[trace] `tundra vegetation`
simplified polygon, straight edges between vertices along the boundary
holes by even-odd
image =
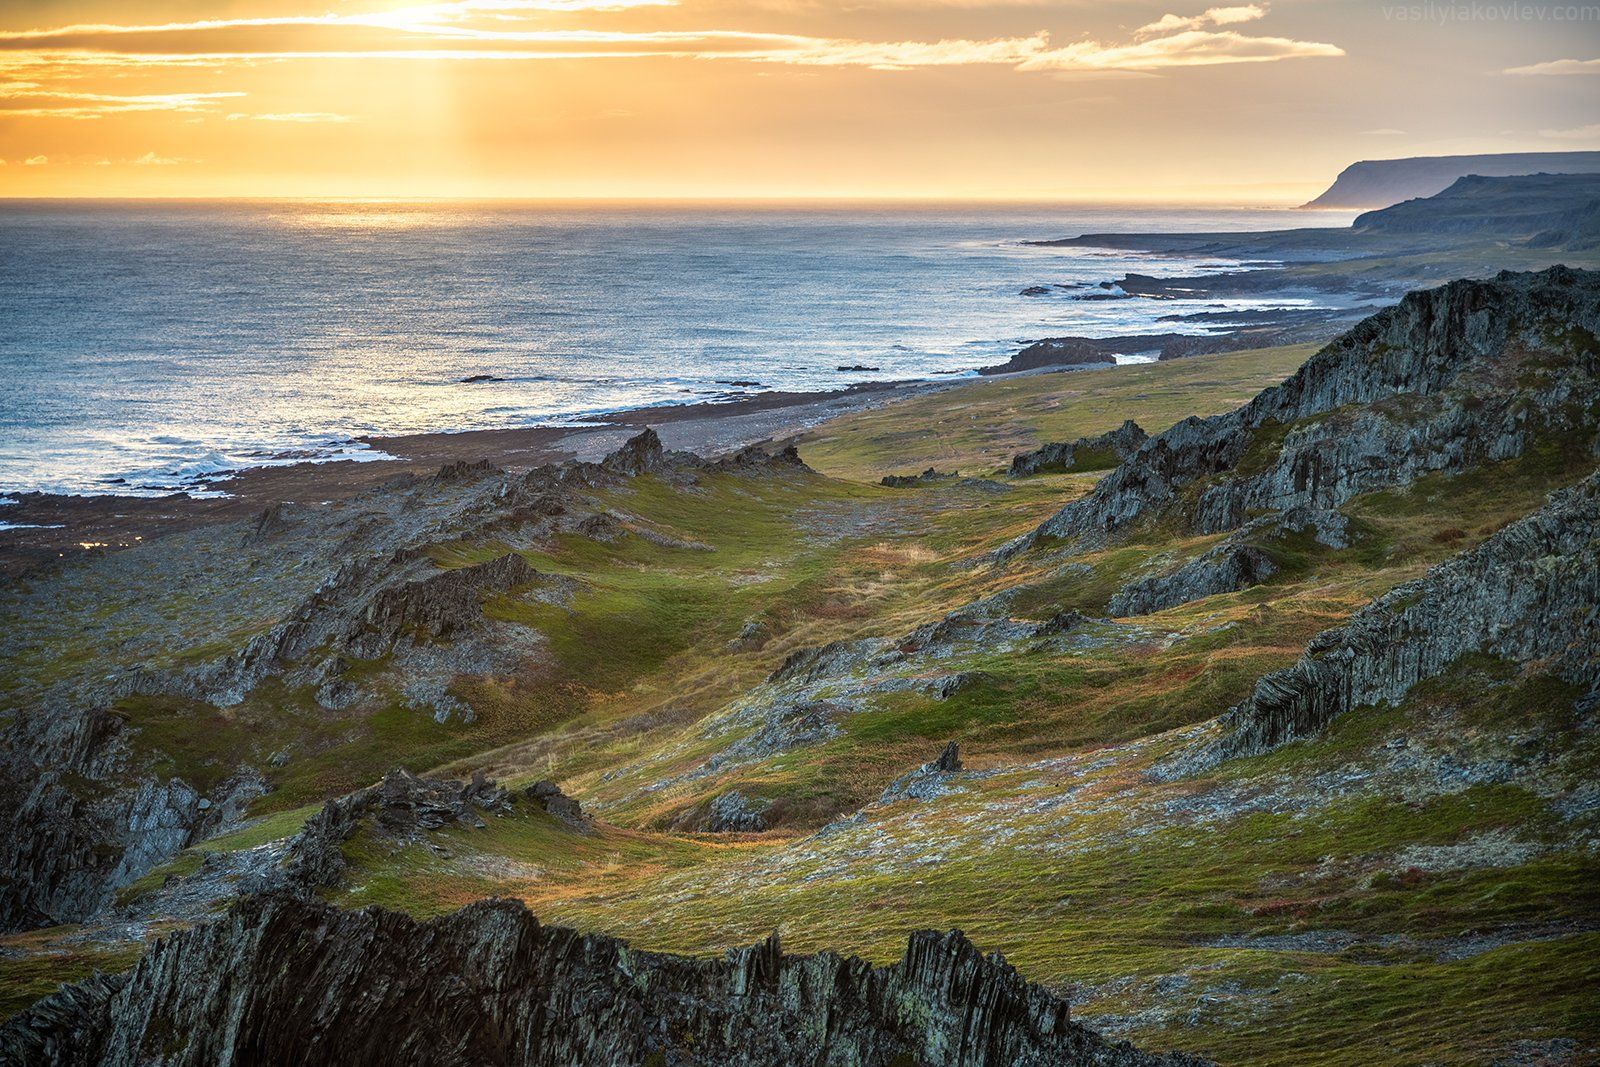
[[[1287,346],[1144,365],[985,380],[845,417],[721,461],[666,452],[646,433],[604,462],[522,472],[467,466],[397,483],[345,506],[287,505],[249,525],[203,528],[16,583],[0,595],[10,634],[0,659],[11,807],[68,858],[8,845],[0,997],[19,1025],[46,1026],[23,1009],[61,982],[125,968],[158,936],[211,919],[257,888],[433,919],[492,896],[522,901],[540,921],[623,938],[636,949],[710,957],[778,934],[787,952],[835,951],[893,965],[914,931],[956,929],[1071,1005],[1073,1020],[1140,1047],[1241,1064],[1579,1062],[1600,1053],[1600,740],[1600,276],[1560,268],[1416,293],[1325,347]],[[1015,455],[1076,441],[1074,458],[1015,475]],[[958,476],[888,488],[883,475],[931,468]],[[1128,419],[1143,433],[1124,449],[1109,442]]]

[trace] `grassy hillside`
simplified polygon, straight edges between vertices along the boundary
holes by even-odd
[[[254,810],[267,821],[185,852],[123,893],[135,911],[223,855],[241,855],[292,832],[325,796],[374,780],[391,762],[458,775],[479,769],[514,785],[553,777],[598,820],[588,835],[528,809],[402,841],[363,831],[344,846],[351,874],[329,897],[435,915],[488,895],[521,897],[544,919],[627,936],[637,947],[713,954],[781,930],[786,947],[896,957],[911,929],[959,927],[1028,974],[1071,994],[1081,1018],[1152,1048],[1184,1048],[1238,1064],[1467,1063],[1508,1055],[1564,1055],[1600,1045],[1592,993],[1600,979],[1599,815],[1570,798],[1600,767],[1600,747],[1563,686],[1531,667],[1467,658],[1404,703],[1351,713],[1323,736],[1185,778],[1156,774],[1167,755],[1206,736],[1262,674],[1294,661],[1309,640],[1387,590],[1488,537],[1597,465],[1594,453],[1558,447],[1350,500],[1347,548],[1289,538],[1261,542],[1277,568],[1269,581],[1135,618],[1103,618],[1110,595],[1129,578],[1165,571],[1220,541],[1159,522],[1085,552],[1046,543],[1002,566],[989,555],[1095,484],[1096,473],[884,489],[878,476],[928,467],[992,475],[1018,450],[1108,430],[1131,417],[1153,434],[1189,415],[1227,411],[1292,372],[1312,351],[1306,345],[1139,366],[974,382],[819,426],[799,441],[812,473],[703,475],[692,486],[648,474],[598,493],[624,530],[606,540],[563,534],[536,548],[474,537],[433,546],[434,562],[456,568],[519,550],[539,572],[572,582],[565,598],[491,597],[486,614],[539,634],[537,671],[458,682],[478,719],[437,725],[396,699],[385,720],[318,711],[309,694],[268,689],[226,714],[141,699],[123,705],[142,742],[188,776],[220,773],[230,749],[268,754],[305,737]],[[86,940],[71,929],[0,938],[0,994],[13,1009],[41,991],[41,972],[66,977],[128,956],[127,933]],[[923,797],[878,798],[954,739],[966,768]],[[763,810],[769,830],[740,834],[700,832],[711,802],[734,791]],[[829,672],[772,676],[792,655],[839,641]],[[73,658],[98,654],[92,631],[62,645]],[[205,713],[208,741],[186,740]]]
[[[875,410],[844,416],[817,427],[799,438],[803,456],[816,470],[840,478],[873,481],[890,472],[918,472],[928,467],[981,476],[1006,467],[1013,455],[1053,441],[1068,441],[1109,431],[1130,417],[1152,435],[1189,416],[1227,412],[1290,374],[1315,351],[1316,345],[1297,345],[1244,351],[1169,362],[980,380]]]

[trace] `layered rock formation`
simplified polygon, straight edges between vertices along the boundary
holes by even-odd
[[[1424,577],[1399,586],[1353,616],[1346,625],[1318,634],[1294,666],[1262,677],[1251,696],[1224,718],[1225,735],[1215,754],[1222,756],[1250,755],[1319,730],[1336,716],[1355,707],[1400,702],[1418,681],[1439,675],[1464,655],[1485,654],[1521,664],[1540,662],[1557,676],[1590,689],[1600,688],[1600,475],[1592,475],[1576,486],[1553,495],[1546,507],[1498,532],[1483,544],[1430,570]]]
[[[1019,477],[1052,471],[1097,470],[1113,467],[1136,453],[1149,436],[1133,420],[1125,420],[1120,427],[1106,433],[1063,443],[1048,443],[1037,449],[1014,456],[1010,468],[1011,477]]]
[[[630,1064],[770,1065],[774,1063],[1088,1065],[1103,1067],[1195,1067],[1194,1057],[1153,1055],[1105,1039],[1070,1020],[1067,1003],[1024,980],[997,956],[985,957],[958,933],[914,933],[899,964],[876,968],[854,957],[785,955],[776,939],[708,961],[638,951],[613,938],[542,925],[518,903],[490,899],[428,923],[376,909],[348,913],[299,897],[271,894],[244,899],[226,918],[163,938],[128,975],[68,986],[9,1021],[0,1032],[0,1059],[45,1064],[375,1063]]]
[[[0,808],[9,815],[9,824],[0,838],[0,930],[16,930],[85,918],[110,903],[116,891],[202,836],[227,829],[242,817],[247,803],[266,790],[258,775],[243,771],[204,793],[178,778],[160,777],[138,766],[129,748],[125,721],[100,708],[35,707],[20,710],[4,732],[0,757]]]
[[[1231,413],[1204,419],[1190,417],[1144,443],[1139,452],[1101,480],[1090,494],[1064,507],[1010,551],[1047,537],[1097,540],[1134,522],[1174,510],[1197,533],[1236,529],[1253,513],[1298,507],[1331,508],[1360,493],[1405,484],[1424,474],[1516,457],[1535,442],[1577,434],[1593,439],[1600,385],[1600,275],[1558,267],[1532,274],[1503,273],[1491,281],[1463,281],[1409,295],[1394,307],[1370,317],[1319,352],[1289,379]]]
[[[1278,567],[1267,552],[1255,545],[1234,543],[1229,540],[1186,563],[1171,573],[1151,576],[1128,583],[1116,592],[1107,604],[1107,614],[1116,617],[1144,615],[1214,595],[1236,591],[1265,581],[1278,572]]]
[[[1281,544],[1288,536],[1303,535],[1325,548],[1347,548],[1349,521],[1338,511],[1295,508],[1251,521],[1208,550],[1169,571],[1135,579],[1122,586],[1107,603],[1107,614],[1116,617],[1143,615],[1218,594],[1236,591],[1261,583],[1279,573],[1280,568],[1273,555],[1274,542]]]

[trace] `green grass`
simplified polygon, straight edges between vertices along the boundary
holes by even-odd
[[[37,949],[31,943],[10,939],[7,946],[27,954],[0,956],[0,1021],[5,1019],[55,991],[59,986],[87,978],[95,972],[118,973],[131,967],[143,951],[143,943],[120,943],[110,946],[48,944]]]
[[[1125,581],[1178,567],[1218,541],[1154,522],[1099,550],[1074,554],[1048,543],[997,567],[982,558],[1096,483],[1093,470],[1043,474],[996,491],[956,484],[903,493],[872,485],[888,469],[998,470],[1016,451],[1113,429],[1129,416],[1154,433],[1185,416],[1227,410],[1291,373],[1312,351],[1300,346],[1141,366],[974,382],[830,422],[804,435],[801,454],[822,473],[634,479],[596,495],[625,531],[609,543],[563,534],[524,556],[554,583],[488,599],[485,614],[531,634],[526,668],[454,684],[478,718],[440,724],[399,697],[389,658],[355,665],[353,674],[384,697],[373,708],[331,713],[305,692],[272,681],[232,709],[161,697],[119,701],[138,758],[207,789],[244,762],[266,767],[273,788],[251,825],[188,850],[124,891],[131,901],[196,868],[208,852],[250,848],[292,834],[327,796],[373,781],[392,765],[460,774],[480,768],[512,784],[552,776],[601,817],[586,835],[530,810],[400,844],[363,832],[345,845],[351,878],[329,896],[434,916],[490,894],[521,897],[544,919],[624,935],[643,948],[714,954],[781,929],[786,946],[896,959],[910,930],[958,926],[1041,982],[1083,990],[1082,1014],[1108,1016],[1182,1005],[1175,1015],[1144,1015],[1132,1036],[1153,1047],[1194,1049],[1230,1064],[1481,1062],[1519,1039],[1561,1036],[1600,1043],[1592,1011],[1600,906],[1597,861],[1573,842],[1600,827],[1561,819],[1551,801],[1560,786],[1600,774],[1600,748],[1573,713],[1570,686],[1473,657],[1398,705],[1345,714],[1322,735],[1176,782],[1149,775],[1150,768],[1326,630],[1381,593],[1478,542],[1596,466],[1586,440],[1548,435],[1520,459],[1349,501],[1353,546],[1335,551],[1302,534],[1260,540],[1280,569],[1270,582],[1128,621],[1088,623],[1068,643],[956,648],[915,671],[970,673],[969,683],[944,701],[910,691],[867,694],[833,740],[658,788],[644,788],[699,765],[729,742],[702,729],[795,650],[839,639],[895,636],[978,599],[1002,594],[1012,617],[1042,620],[1069,609],[1097,615]],[[1383,777],[1385,745],[1419,743],[1454,759],[1520,758],[1508,738],[1539,746],[1541,774],[1502,781]],[[952,740],[980,776],[941,800],[870,808],[859,825],[816,837],[812,831],[875,800],[886,784]],[[761,835],[695,835],[672,828],[733,787],[766,802],[775,830]],[[82,974],[92,954],[34,941],[21,961],[0,960],[0,998],[19,1004],[49,973]],[[1533,922],[1570,924],[1558,940],[1515,943],[1451,961],[1434,951],[1474,932]],[[1405,858],[1501,835],[1532,850],[1508,866],[1422,865]],[[1361,940],[1327,953],[1217,942],[1338,930]],[[433,560],[448,568],[493,559],[512,546],[487,539],[433,546]],[[1292,426],[1263,427],[1239,469],[1269,464]],[[65,642],[59,669],[84,669],[85,648]],[[750,620],[763,623],[764,642],[733,643]],[[1177,999],[1157,987],[1175,976],[1190,983]]]
[[[801,454],[808,464],[832,476],[874,482],[886,472],[932,467],[974,475],[1006,469],[1012,456],[1050,442],[1067,442],[1113,430],[1131,416],[1150,434],[1161,432],[1187,416],[1225,413],[1290,375],[1317,349],[1312,344],[1202,356],[1163,363],[1068,371],[974,382],[830,421],[800,438]]]

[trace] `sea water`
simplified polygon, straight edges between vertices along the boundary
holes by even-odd
[[[1084,288],[1134,272],[1159,276],[1271,268],[1269,264],[1027,243],[1088,232],[1238,230],[1347,224],[1350,216],[1273,210],[1066,206],[554,204],[457,202],[12,202],[0,206],[0,491],[151,494],[198,487],[218,471],[311,458],[379,458],[356,437],[579,422],[608,410],[956,374],[1003,362],[1029,339],[1066,334],[1109,336],[1205,328],[1166,320],[1189,311],[1300,306],[1306,301],[1090,299]]]

